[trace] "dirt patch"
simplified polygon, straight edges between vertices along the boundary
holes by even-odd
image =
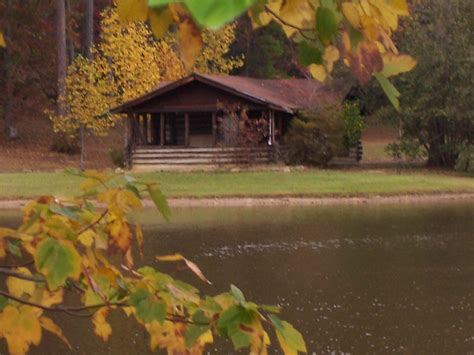
[[[0,172],[17,171],[49,171],[63,169],[66,167],[78,167],[80,158],[79,154],[71,155],[57,153],[50,150],[54,138],[54,134],[50,120],[43,115],[39,115],[35,118],[27,117],[17,117],[15,124],[19,134],[19,138],[14,140],[5,139],[5,135],[0,135]],[[93,169],[103,169],[113,167],[109,155],[109,151],[112,147],[121,148],[123,140],[122,128],[120,124],[116,128],[112,129],[106,137],[88,137],[86,140],[86,168]],[[0,122],[0,132],[4,131],[3,119]]]
[[[466,201],[474,200],[474,193],[441,193],[439,194],[407,195],[391,196],[348,197],[323,197],[319,198],[291,197],[279,197],[272,198],[268,197],[258,198],[251,197],[245,198],[240,197],[232,198],[172,198],[168,199],[170,207],[177,208],[208,207],[261,207],[284,206],[295,206],[350,205],[373,204],[404,204],[439,202]],[[9,210],[22,208],[29,200],[6,200],[0,202],[0,209]],[[147,208],[154,207],[153,202],[149,200],[145,200],[143,205]]]

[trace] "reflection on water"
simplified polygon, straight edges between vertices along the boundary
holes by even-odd
[[[252,299],[262,303],[277,303],[285,307],[285,317],[304,333],[310,353],[344,352],[357,353],[466,353],[474,350],[474,206],[469,203],[444,203],[439,205],[366,206],[279,208],[177,209],[172,224],[163,224],[154,212],[146,212],[136,218],[144,223],[147,240],[145,258],[153,263],[154,255],[181,252],[199,264],[214,286],[200,285],[203,291],[216,294],[227,289],[230,282],[236,284]],[[118,314],[113,319],[115,329],[111,340],[105,346],[93,336],[88,320],[64,318],[58,320],[66,327],[67,335],[75,346],[74,353],[139,354],[148,352],[146,334],[123,316]],[[62,353],[65,349],[56,339],[48,337],[37,353]],[[197,285],[201,284],[191,274],[160,264],[177,277],[181,277]],[[228,353],[225,343],[222,348],[210,347],[211,353]],[[0,218],[0,223],[15,220],[13,215]]]

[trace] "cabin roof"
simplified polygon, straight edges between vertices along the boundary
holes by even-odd
[[[323,102],[332,101],[342,101],[349,90],[351,84],[346,81],[334,81],[328,84],[324,84],[312,79],[259,79],[240,76],[200,74],[195,73],[182,79],[174,81],[166,81],[161,83],[148,93],[135,99],[129,101],[111,110],[112,113],[133,113],[134,108],[173,90],[183,87],[192,82],[200,82],[222,90],[234,95],[267,107],[276,110],[290,113],[314,107]]]

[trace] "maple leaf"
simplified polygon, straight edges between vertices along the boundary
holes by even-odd
[[[22,306],[18,307],[11,306],[7,306],[0,315],[0,336],[6,339],[8,345],[9,353],[17,355],[26,354],[31,344],[38,345],[41,341],[42,332],[41,331],[41,325],[39,321],[39,315],[41,314],[41,310],[28,306]]]

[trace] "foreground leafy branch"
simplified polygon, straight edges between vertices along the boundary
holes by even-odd
[[[410,16],[407,0],[225,0],[117,0],[119,17],[123,23],[148,21],[156,37],[162,38],[173,24],[177,33],[179,53],[186,68],[192,67],[203,45],[200,34],[201,29],[217,29],[247,12],[254,28],[265,26],[273,22],[281,26],[288,38],[296,44],[299,50],[300,62],[316,80],[324,81],[330,78],[337,62],[341,62],[348,67],[361,84],[367,84],[372,78],[376,79],[394,107],[398,109],[400,93],[389,80],[396,75],[412,70],[416,64],[415,59],[405,54],[400,54],[393,40],[393,34],[398,28],[400,18]]]
[[[40,345],[43,330],[53,333],[71,347],[61,328],[44,314],[59,312],[74,316],[91,318],[95,334],[107,342],[113,331],[107,319],[110,312],[121,310],[149,332],[151,350],[162,349],[171,354],[202,354],[207,344],[212,343],[215,336],[222,336],[230,339],[235,349],[248,348],[251,354],[267,354],[270,339],[267,329],[273,329],[281,349],[288,355],[306,351],[306,346],[300,333],[291,325],[278,317],[279,307],[255,304],[246,300],[242,292],[232,284],[230,291],[216,296],[201,295],[195,287],[176,279],[152,266],[135,268],[134,255],[142,253],[144,238],[140,225],[131,223],[130,213],[141,209],[144,196],[151,198],[164,218],[169,220],[171,212],[158,184],[154,182],[137,180],[129,176],[91,171],[87,172],[69,171],[83,178],[80,195],[66,200],[59,200],[51,196],[42,196],[24,207],[22,223],[18,229],[0,228],[0,257],[6,261],[0,269],[5,281],[0,291],[0,337],[5,339],[11,354],[25,354],[32,345]],[[179,254],[155,257],[158,262],[183,263],[204,282],[210,283],[196,264]],[[64,301],[65,292],[75,292],[80,303],[68,306]],[[25,262],[27,257],[34,260]]]

